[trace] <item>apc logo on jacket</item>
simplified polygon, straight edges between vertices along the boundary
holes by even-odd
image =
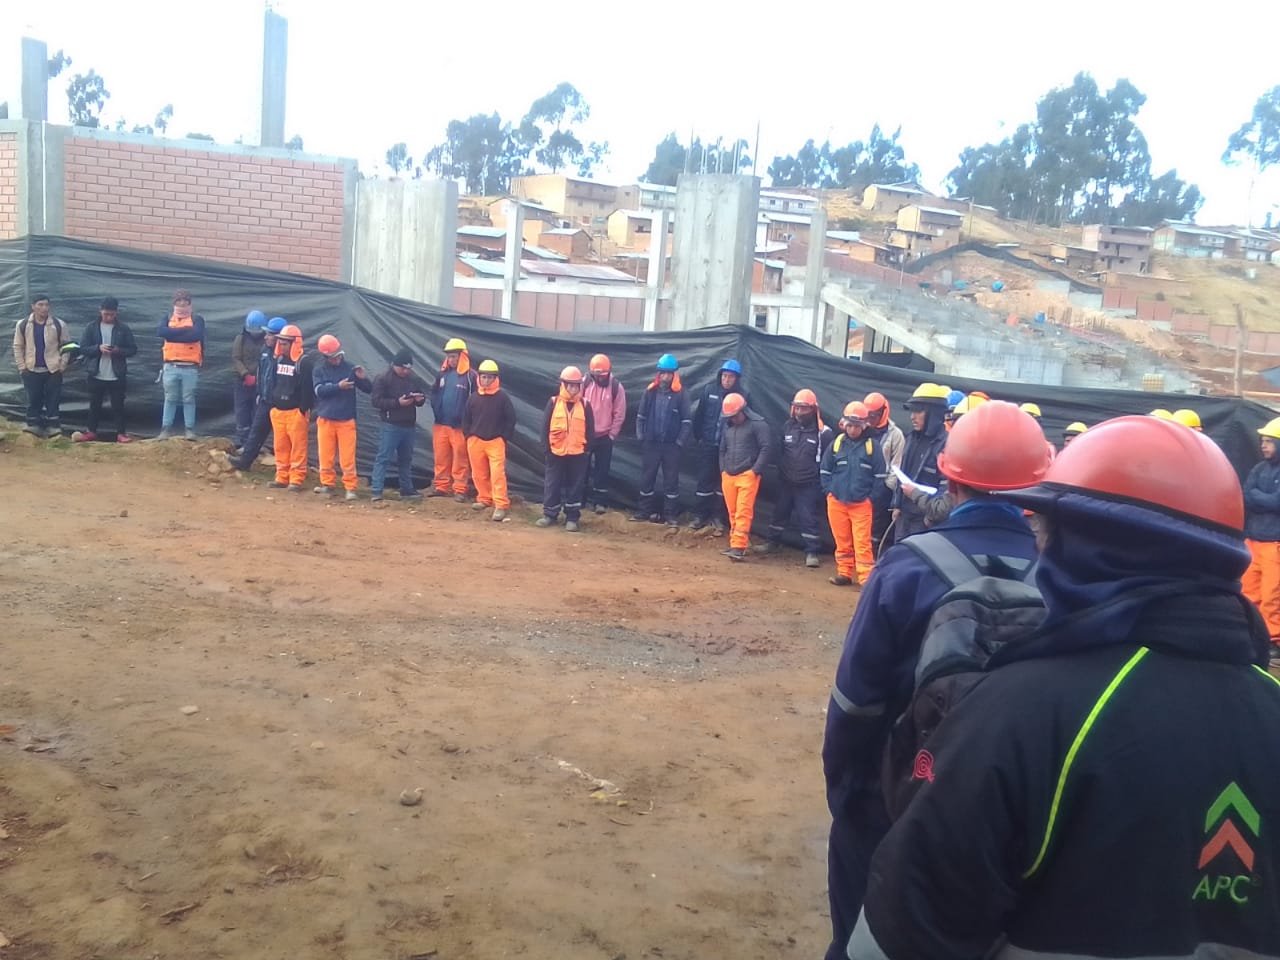
[[[1225,897],[1242,906],[1249,902],[1249,888],[1261,882],[1254,874],[1255,852],[1246,836],[1251,836],[1256,843],[1261,825],[1259,813],[1238,785],[1233,781],[1218,796],[1206,813],[1204,829],[1207,839],[1200,853],[1197,869],[1203,872],[1192,896],[1193,900],[1216,901]],[[1247,873],[1225,873],[1211,874],[1205,868],[1229,869],[1233,860],[1239,863]]]

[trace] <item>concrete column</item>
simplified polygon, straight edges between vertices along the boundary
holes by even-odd
[[[268,9],[264,17],[262,98],[261,105],[260,145],[271,147],[284,147],[287,70],[288,20]]]
[[[821,298],[825,267],[826,212],[820,205],[812,215],[811,219],[804,291],[805,309],[812,311],[812,325],[809,341],[816,346],[823,346],[821,339],[824,308]]]
[[[668,211],[662,210],[654,214],[649,254],[642,329],[646,332],[652,332],[656,330],[659,301],[665,282],[667,238],[670,215]]]
[[[374,290],[452,309],[456,234],[457,184],[451,181],[363,180],[356,187],[351,283]]]
[[[517,289],[520,273],[520,262],[523,249],[523,235],[524,209],[521,204],[507,200],[502,202],[507,204],[506,231],[506,242],[503,279],[502,318],[508,320],[516,320]]]
[[[682,330],[726,323],[749,323],[751,282],[760,180],[755,177],[726,174],[681,175],[676,196],[670,329]]]
[[[49,82],[47,46],[45,42],[29,37],[23,37],[21,41],[21,89],[19,115],[23,120],[48,121],[48,90]]]

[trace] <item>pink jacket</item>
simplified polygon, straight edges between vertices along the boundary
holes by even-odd
[[[615,441],[622,431],[626,415],[627,404],[625,390],[621,383],[611,376],[609,384],[603,387],[599,386],[593,377],[589,377],[583,393],[584,398],[591,409],[594,423],[594,437],[598,438],[607,435]]]

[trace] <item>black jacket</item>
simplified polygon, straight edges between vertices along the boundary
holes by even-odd
[[[941,513],[935,508],[945,503],[946,478],[938,471],[937,456],[944,448],[947,436],[944,427],[944,408],[938,404],[929,407],[924,429],[918,432],[913,430],[906,436],[901,469],[911,480],[939,489],[936,495],[927,495],[921,492],[913,499],[904,496],[900,486],[893,491],[892,505],[902,511],[898,522],[898,539],[909,532],[918,532],[926,527],[926,518],[934,522],[945,517],[945,509]],[[935,505],[934,511],[929,508],[931,500]]]
[[[832,429],[823,425],[820,429],[816,418],[811,426],[806,426],[791,417],[784,424],[781,439],[780,457],[778,461],[779,471],[783,480],[791,484],[819,483],[822,457],[833,439]]]
[[[748,408],[743,408],[747,419],[737,426],[726,421],[721,437],[719,449],[719,460],[721,472],[734,476],[750,471],[761,475],[768,462],[772,442],[769,429],[762,417]]]
[[[923,787],[874,855],[865,909],[848,956],[955,960],[993,957],[1280,957],[1280,785],[1274,769],[1280,752],[1280,683],[1257,664],[1266,660],[1267,632],[1249,603],[1226,593],[1198,595],[1195,580],[1144,605],[1124,642],[1071,650],[1042,645],[1036,657],[993,670],[943,721],[917,765]]]
[[[406,377],[399,376],[390,368],[374,379],[370,400],[372,406],[378,410],[382,421],[396,426],[409,427],[415,426],[417,409],[425,405],[427,395],[431,388],[422,378],[412,372]],[[424,398],[411,405],[405,406],[399,405],[399,398],[410,393],[422,393]]]
[[[112,368],[118,381],[125,381],[127,374],[127,358],[137,354],[137,346],[129,325],[116,321],[111,344],[121,351],[110,356]],[[101,362],[104,356],[100,351],[102,340],[99,322],[95,320],[88,324],[79,342],[80,348],[79,354],[84,358],[86,370],[90,379],[98,377]]]
[[[308,414],[314,405],[313,369],[316,355],[304,354],[296,363],[288,356],[276,357],[270,404],[273,409],[288,410],[296,409]]]
[[[643,443],[675,443],[682,447],[688,443],[692,430],[692,420],[687,390],[663,390],[654,380],[647,388],[642,395],[637,411],[636,426],[636,437]]]
[[[750,398],[743,387],[741,376],[736,380],[734,386],[727,390],[722,389],[719,373],[714,380],[700,391],[694,408],[693,421],[693,436],[701,445],[717,448],[724,429],[724,422],[722,416],[723,399],[730,394],[739,394],[743,396],[747,406],[750,407]]]
[[[1264,542],[1280,541],[1280,458],[1274,461],[1264,460],[1254,466],[1246,478],[1243,488],[1246,511],[1245,536],[1252,540]]]
[[[509,443],[514,439],[516,420],[515,408],[510,396],[499,388],[496,392],[488,394],[476,393],[469,397],[463,414],[462,429],[464,436],[474,436],[486,441],[500,437]]]

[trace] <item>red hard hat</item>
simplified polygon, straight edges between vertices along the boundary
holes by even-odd
[[[807,389],[801,389],[796,393],[792,403],[796,405],[818,406],[818,402],[814,391]]]
[[[285,326],[278,335],[278,339],[292,340],[302,338],[302,332],[298,326],[290,324]]]
[[[322,355],[331,356],[338,354],[342,351],[341,343],[336,336],[329,334],[325,334],[320,337],[317,342],[317,349]]]
[[[1044,480],[1051,462],[1042,429],[1032,417],[1013,404],[1001,401],[986,401],[957,420],[937,461],[939,471],[949,479],[965,486],[984,491],[1004,491],[1030,487]]]
[[[582,371],[577,366],[566,366],[561,372],[559,379],[563,382],[572,382],[581,383],[583,379]]]
[[[843,410],[842,414],[845,419],[868,421],[870,416],[870,411],[865,403],[857,401],[852,401],[846,405]]]
[[[596,354],[590,360],[589,365],[589,369],[592,373],[599,372],[611,372],[611,362],[609,356],[602,354]]]
[[[736,393],[730,393],[724,397],[722,404],[722,416],[726,418],[734,416],[743,410],[746,405],[746,399],[742,394]]]
[[[1009,499],[1040,510],[1066,492],[1107,500],[1127,502],[1179,515],[1199,525],[1230,530],[1238,536],[1244,525],[1243,495],[1237,475],[1221,449],[1207,437],[1173,422],[1146,416],[1127,416],[1109,420],[1079,435],[1057,455],[1041,486],[1012,495]]]
[[[888,422],[890,409],[889,403],[886,397],[880,392],[871,392],[864,397],[864,402],[874,422],[874,426],[878,428],[883,426]]]

